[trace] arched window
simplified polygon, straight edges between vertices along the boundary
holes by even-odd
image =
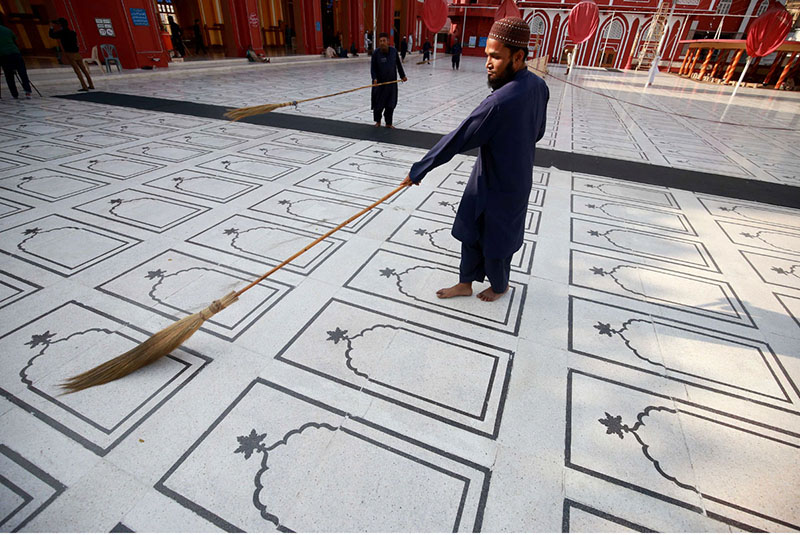
[[[722,15],[727,14],[729,13],[732,2],[732,0],[721,0],[717,7],[716,13]]]
[[[605,26],[601,35],[601,38],[604,39],[608,38],[613,40],[622,38],[623,30],[623,26],[620,20],[616,19],[612,21],[612,23]]]
[[[756,12],[755,15],[757,17],[761,15],[766,11],[769,4],[769,0],[763,0],[763,1]]]
[[[545,31],[545,21],[539,16],[535,16],[531,23],[531,35],[544,35]]]

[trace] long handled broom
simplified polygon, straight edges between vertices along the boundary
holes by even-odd
[[[244,293],[316,245],[359,217],[381,204],[407,186],[403,184],[372,204],[321,236],[240,290],[231,292],[202,310],[179,320],[153,335],[147,340],[131,350],[92,369],[69,379],[60,385],[67,393],[73,393],[90,387],[104,384],[123,377],[165,356],[177,348],[197,331],[205,321],[235,302]]]
[[[239,108],[230,110],[224,114],[225,117],[235,121],[252,116],[267,113],[283,107],[294,106],[301,103],[332,97],[364,89],[397,83],[402,80],[391,81],[368,85],[342,91],[332,94],[295,101],[273,104],[267,104],[255,106]]]

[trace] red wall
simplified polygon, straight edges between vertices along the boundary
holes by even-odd
[[[91,56],[92,47],[102,44],[114,44],[123,67],[128,69],[148,66],[167,67],[169,58],[161,42],[157,15],[152,2],[148,0],[124,0],[112,0],[96,1],[74,0],[53,0],[59,16],[68,19],[71,28],[78,33],[80,52],[85,57]],[[133,26],[129,8],[146,9],[149,26]],[[112,37],[99,35],[95,18],[106,18],[111,20],[115,35]],[[99,49],[97,54],[102,58]]]
[[[485,57],[484,47],[479,46],[480,37],[487,37],[494,22],[494,11],[471,9],[467,12],[466,25],[463,33],[459,31],[459,37],[463,42],[463,54],[466,56],[472,56]],[[476,39],[475,47],[469,47],[469,38],[474,35]],[[463,21],[463,10],[461,10],[461,17],[455,16],[456,22],[460,25]]]
[[[296,36],[298,43],[298,53],[303,54],[318,54],[322,53],[321,8],[320,0],[295,0],[294,4],[295,13]],[[317,29],[317,23],[320,23],[320,30]]]
[[[257,53],[264,53],[257,5],[256,0],[228,0],[229,4],[229,11],[234,22],[234,30],[233,35],[235,46],[235,56],[240,58],[244,56],[248,47],[252,46]]]
[[[728,15],[723,22],[722,34],[729,34],[738,32],[741,23],[743,19],[739,16],[729,16],[732,15],[745,15],[750,4],[750,0],[733,0],[730,7]],[[700,17],[696,31],[703,31],[716,32],[722,19],[722,16],[715,16],[713,17]]]
[[[393,28],[394,18],[394,0],[383,0],[380,3],[380,9],[378,15],[378,24],[377,31],[378,33],[385,32],[391,35],[391,32]],[[390,46],[393,42],[390,36]]]

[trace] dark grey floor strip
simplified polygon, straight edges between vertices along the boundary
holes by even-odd
[[[800,208],[800,187],[676,168],[606,157],[537,148],[535,164],[540,167],[554,167],[561,170],[619,179],[640,183],[667,187],[708,194],[793,208]],[[443,136],[438,134],[399,129],[376,128],[372,125],[281,113],[269,113],[244,119],[240,122],[283,128],[360,140],[367,140],[417,148],[429,149]],[[98,91],[89,93],[64,95],[59,98],[146,110],[225,120],[223,115],[228,108],[221,106]]]

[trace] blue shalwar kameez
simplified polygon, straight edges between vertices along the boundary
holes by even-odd
[[[456,154],[479,148],[479,153],[460,203],[451,234],[462,243],[460,282],[482,281],[488,276],[493,292],[502,293],[507,289],[512,255],[522,246],[529,197],[532,185],[535,144],[544,135],[549,91],[544,81],[525,68],[515,74],[513,79],[487,97],[461,124],[458,128],[443,138],[418,162],[413,165],[409,174],[412,182],[419,183],[429,171],[453,158]]]
[[[406,77],[402,63],[395,48],[390,46],[385,54],[379,47],[373,54],[371,62],[371,72],[372,80],[379,83],[393,81],[398,79],[398,71],[401,79]],[[388,84],[388,85],[372,88],[371,105],[375,122],[380,123],[382,113],[385,117],[387,126],[392,126],[393,112],[397,104],[398,90],[397,84]]]

